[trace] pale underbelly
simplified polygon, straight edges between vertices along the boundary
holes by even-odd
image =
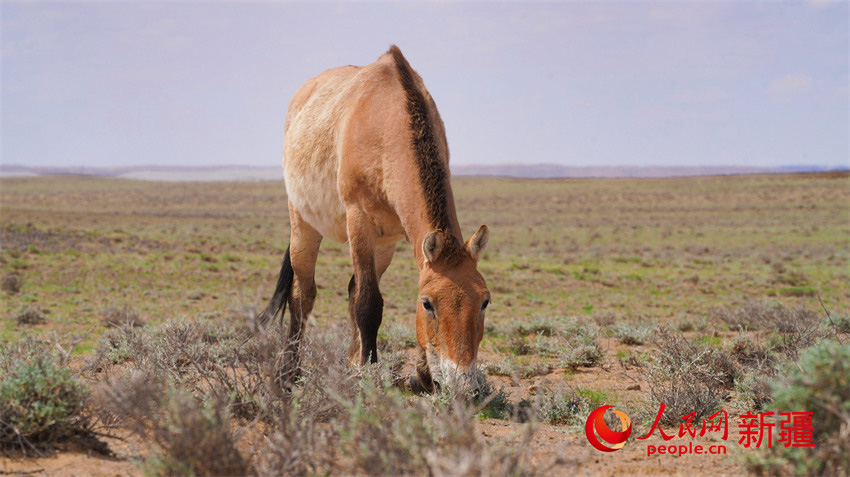
[[[290,203],[298,212],[303,220],[319,232],[322,236],[341,243],[347,242],[346,212],[345,207],[337,191],[336,182],[336,174],[327,174],[323,177],[298,177],[285,171],[284,175],[288,199]]]

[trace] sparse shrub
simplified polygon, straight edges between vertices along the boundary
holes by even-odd
[[[720,380],[721,384],[725,389],[730,390],[734,387],[736,382],[742,375],[740,366],[730,351],[724,348],[713,349],[713,350],[705,355],[705,362]]]
[[[392,382],[394,371],[389,363],[350,368],[344,358],[345,353],[339,339],[325,335],[308,342],[304,360],[304,375],[292,392],[292,411],[283,413],[279,431],[269,438],[269,451],[258,465],[262,473],[281,474],[418,474],[443,475],[447,473],[481,475],[522,474],[525,469],[522,464],[528,451],[527,439],[515,446],[487,444],[475,430],[473,415],[506,419],[517,415],[503,390],[495,391],[480,373],[478,398],[470,399],[447,386],[428,396],[411,398]],[[329,426],[316,426],[325,421]]]
[[[472,401],[450,390],[443,389],[426,400],[420,400],[410,403],[393,397],[398,395],[396,390],[385,390],[381,396],[367,387],[362,397],[364,405],[374,399],[378,405],[373,412],[384,416],[380,421],[364,421],[368,424],[377,423],[378,427],[366,428],[354,433],[360,449],[369,448],[375,452],[383,447],[382,455],[371,455],[358,469],[366,473],[450,475],[522,475],[528,471],[524,466],[532,430],[527,426],[522,439],[516,446],[488,445],[476,430],[473,416],[519,420],[519,409],[512,406],[502,388],[495,392],[483,376],[479,375],[479,396]],[[382,439],[371,445],[362,444],[364,435]],[[385,444],[385,440],[392,440],[394,444]],[[519,407],[525,410],[527,403]]]
[[[613,325],[617,322],[617,318],[615,314],[609,311],[605,311],[607,312],[596,313],[593,315],[593,319],[599,327],[609,327]]]
[[[176,376],[187,375],[195,371],[200,367],[216,365],[223,356],[231,352],[235,348],[236,338],[235,334],[229,333],[227,329],[213,325],[207,322],[193,320],[179,319],[167,323],[160,327],[151,331],[147,338],[141,342],[140,354],[136,359],[141,360],[141,364],[149,369],[160,369]]]
[[[768,378],[765,374],[753,373],[745,373],[741,379],[736,383],[736,391],[738,395],[738,399],[746,410],[762,410],[769,403],[773,400],[770,391],[770,386],[768,382]]]
[[[495,345],[494,348],[498,353],[513,356],[523,356],[536,353],[537,350],[529,342],[530,337],[515,332],[507,336],[504,343]]]
[[[542,402],[539,413],[540,419],[552,425],[580,425],[583,418],[589,414],[592,409],[587,399],[574,393],[564,395],[559,394],[548,396],[542,400]]]
[[[563,393],[557,393],[539,396],[536,404],[538,420],[554,425],[583,425],[584,421],[592,410],[604,404],[612,404],[607,402],[608,398],[607,394],[587,389],[578,389]]]
[[[70,437],[88,435],[91,428],[89,419],[83,413],[84,404],[87,398],[87,391],[68,369],[58,364],[57,358],[50,350],[47,343],[30,341],[16,348],[11,346],[0,349],[0,414],[0,448],[9,449],[17,447],[26,452],[30,446],[45,446]]]
[[[273,375],[276,353],[284,346],[279,330],[265,334],[241,347],[237,344],[242,331],[229,324],[217,324],[201,321],[178,319],[164,324],[161,328],[153,329],[134,328],[128,321],[120,328],[109,330],[100,339],[97,351],[87,364],[86,371],[99,372],[106,370],[112,365],[133,361],[129,368],[150,375],[167,377],[173,385],[193,389],[201,394],[213,394],[230,397],[232,401],[231,412],[238,417],[254,418],[267,399],[266,379]]]
[[[486,418],[521,420],[515,413],[518,411],[509,400],[508,395],[504,392],[504,388],[502,387],[495,391],[491,384],[484,375],[480,374],[478,376],[479,387],[477,396],[474,402],[479,406],[479,415]]]
[[[109,327],[121,327],[126,325],[132,327],[141,327],[146,324],[139,313],[128,305],[125,305],[121,307],[116,307],[112,306],[104,308],[102,312],[102,318],[105,325]]]
[[[712,317],[724,322],[732,329],[743,330],[769,330],[774,332],[768,340],[768,348],[783,354],[792,360],[796,360],[799,350],[810,346],[819,341],[830,333],[821,326],[823,321],[818,313],[807,309],[801,306],[793,307],[786,307],[777,303],[748,302],[737,308],[715,308],[711,310]]]
[[[768,343],[754,342],[745,334],[732,340],[729,352],[741,366],[740,376],[736,379],[735,386],[738,399],[746,409],[752,409],[761,410],[772,401],[769,384],[770,381],[774,380],[783,361],[788,361],[787,357],[775,349],[775,346]]]
[[[652,335],[653,328],[649,326],[644,326],[636,325],[624,322],[621,322],[614,326],[614,335],[620,343],[627,345],[643,345],[645,341]]]
[[[281,401],[285,406],[278,415],[277,430],[266,437],[264,448],[259,452],[256,467],[259,475],[330,475],[332,469],[338,466],[339,436],[337,429],[327,424],[324,419],[316,419],[322,414],[313,414],[302,405],[306,401],[313,401],[320,393],[314,381],[307,381],[299,390],[299,399],[289,399]]]
[[[689,332],[693,331],[706,332],[712,330],[713,326],[709,322],[708,317],[702,316],[697,318],[685,316],[678,323],[677,330],[681,332]]]
[[[10,372],[11,369],[16,366],[19,361],[28,362],[34,361],[44,356],[54,358],[55,356],[51,348],[50,343],[41,338],[30,336],[17,341],[0,341],[0,371],[4,375]]]
[[[791,360],[797,360],[800,350],[811,346],[821,340],[828,333],[816,326],[808,327],[801,326],[794,331],[786,333],[775,333],[769,337],[768,342],[769,347],[783,354]]]
[[[597,342],[600,334],[599,327],[593,322],[582,321],[574,317],[538,317],[531,321],[515,326],[509,330],[500,331],[495,334],[505,337],[505,344],[496,346],[497,351],[510,355],[497,362],[488,364],[485,369],[488,373],[492,374],[527,377],[550,371],[549,364],[535,364],[523,365],[511,357],[517,356],[536,355],[558,362],[558,366],[573,369],[580,367],[590,367],[598,365],[604,357],[604,353]]]
[[[557,319],[542,317],[538,317],[526,324],[520,324],[514,328],[514,334],[521,336],[535,335],[542,336],[554,336],[557,331]]]
[[[476,430],[474,416],[519,420],[527,405],[512,403],[503,389],[495,391],[479,373],[479,396],[473,400],[446,387],[429,397],[411,396],[399,386],[405,353],[383,350],[380,363],[353,367],[348,364],[343,325],[326,327],[321,334],[309,336],[302,345],[301,374],[289,391],[275,385],[279,361],[285,347],[285,332],[276,328],[254,338],[243,346],[234,343],[234,331],[183,320],[164,324],[163,331],[122,328],[135,355],[127,365],[132,374],[103,387],[97,400],[130,424],[130,429],[155,444],[157,450],[146,463],[149,470],[158,473],[303,475],[308,474],[466,474],[521,475],[529,471],[526,465],[532,428],[525,428],[521,443],[487,443]],[[234,444],[238,432],[229,426],[231,416],[263,422],[265,448],[253,457],[238,453]],[[211,452],[215,457],[202,462],[199,458]],[[167,349],[174,357],[164,358]]]
[[[738,371],[731,356],[727,352],[689,341],[669,328],[660,328],[656,333],[654,340],[659,349],[656,360],[640,369],[649,383],[649,394],[653,401],[650,409],[657,409],[657,403],[663,403],[667,406],[661,422],[668,425],[679,424],[681,417],[692,412],[697,412],[695,419],[700,419],[709,415],[719,409],[738,376]]]
[[[695,326],[693,320],[689,319],[685,319],[679,322],[677,329],[681,332],[689,332],[694,330]]]
[[[409,376],[403,374],[403,370],[407,362],[408,358],[406,354],[402,352],[389,351],[381,354],[381,360],[378,366],[369,366],[361,370],[361,374],[368,377],[377,384],[384,387],[404,387],[408,382]]]
[[[758,473],[771,474],[830,475],[847,475],[850,471],[850,344],[840,344],[832,340],[826,340],[801,352],[799,362],[786,367],[787,378],[773,382],[770,387],[775,401],[768,408],[778,413],[799,411],[813,413],[812,425],[815,447],[789,447],[775,443],[767,456],[756,454],[749,457],[748,462],[751,470]]]
[[[819,314],[801,306],[787,307],[779,303],[767,302],[749,301],[740,306],[732,307],[717,307],[709,309],[709,316],[724,323],[732,330],[775,330],[782,333],[795,333],[804,328],[816,328],[821,321]]]
[[[132,327],[125,325],[121,329],[107,331],[100,340],[101,345],[96,356],[101,356],[110,364],[119,364],[129,360],[133,357],[132,342],[134,335]],[[102,365],[97,368],[102,369]]]
[[[766,372],[772,368],[779,358],[768,346],[753,342],[748,336],[740,336],[732,340],[731,348],[731,352],[738,362],[743,366],[761,371]]]
[[[517,371],[518,369],[516,361],[513,357],[509,356],[507,357],[503,357],[493,362],[484,362],[481,368],[486,374],[496,376],[505,376],[510,377],[518,375]]]
[[[600,364],[604,356],[604,352],[597,342],[600,334],[599,327],[593,322],[582,321],[574,317],[552,317],[548,318],[539,318],[526,325],[519,325],[513,334],[526,337],[530,349],[528,354],[535,353],[544,357],[555,359],[561,367],[572,369],[580,367],[591,367]]]
[[[14,294],[19,292],[22,286],[22,282],[17,274],[13,273],[5,273],[0,281],[0,289],[9,293],[10,294]]]
[[[179,389],[167,386],[154,376],[135,373],[128,381],[115,383],[103,389],[100,400],[111,412],[129,422],[132,430],[150,439],[156,446],[157,452],[147,460],[148,469],[157,474],[180,475],[247,475],[253,473],[253,469],[245,458],[237,451],[235,438],[230,428],[227,400],[211,397],[200,400]]]
[[[575,369],[579,367],[593,367],[599,365],[604,358],[604,353],[601,347],[595,341],[591,343],[581,343],[574,347],[565,349],[560,353],[559,360],[561,366],[568,369]]]
[[[403,323],[395,322],[390,322],[382,325],[378,334],[378,347],[379,351],[394,351],[392,352],[402,351],[407,348],[417,346],[415,334],[415,330]]]
[[[487,375],[506,376],[516,379],[521,378],[528,378],[547,374],[552,371],[552,366],[537,360],[531,360],[528,362],[522,362],[512,355],[500,356],[498,360],[485,363],[482,368]]]
[[[621,350],[616,353],[616,356],[621,366],[625,369],[639,368],[644,366],[644,365],[649,359],[650,354],[647,352],[637,353],[633,351],[628,352]]]
[[[833,317],[828,317],[825,325],[832,327],[833,333],[838,334],[850,334],[850,314],[846,314]]]
[[[98,341],[97,347],[93,355],[88,358],[83,369],[83,373],[96,373],[106,370],[109,366],[123,363],[135,359],[137,366],[146,362],[147,349],[143,332],[138,328],[125,324],[120,327],[106,330]]]
[[[344,454],[354,459],[354,468],[368,474],[399,475],[412,473],[427,466],[423,450],[436,445],[428,421],[407,405],[400,394],[376,388],[365,381],[361,386],[361,393],[355,400],[345,403],[345,420],[339,423],[340,441]]]
[[[26,306],[19,309],[14,316],[16,322],[20,325],[35,325],[45,323],[46,319],[42,311],[37,308],[29,306]]]

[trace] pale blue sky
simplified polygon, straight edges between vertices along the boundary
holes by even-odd
[[[657,165],[848,166],[848,2],[593,2],[480,4],[428,3],[145,3],[22,3],[2,2],[2,163],[34,166],[225,165],[278,166],[282,149],[284,118],[289,99],[305,80],[332,66],[371,63],[393,43],[398,44],[433,94],[445,122],[454,164],[551,163],[572,166]]]

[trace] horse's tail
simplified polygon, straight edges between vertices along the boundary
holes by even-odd
[[[288,246],[284,255],[282,264],[276,287],[273,295],[266,309],[256,317],[255,328],[262,331],[273,320],[280,312],[282,321],[291,292],[294,276],[294,272],[291,264],[290,253],[290,247]]]

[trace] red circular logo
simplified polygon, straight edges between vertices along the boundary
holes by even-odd
[[[606,452],[612,452],[618,450],[624,446],[632,431],[632,426],[629,417],[623,412],[616,410],[611,410],[620,419],[622,427],[622,431],[616,432],[609,429],[604,419],[605,412],[614,406],[607,405],[598,408],[591,412],[586,422],[585,429],[587,438],[592,446],[601,451]],[[608,448],[602,441],[612,446]]]

